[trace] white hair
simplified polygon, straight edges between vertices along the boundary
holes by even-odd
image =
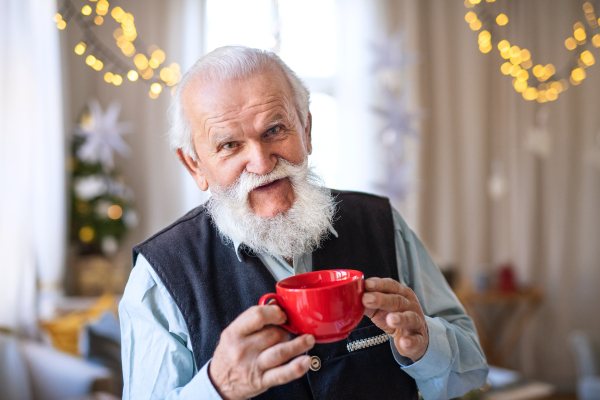
[[[179,84],[171,102],[168,113],[170,125],[169,136],[170,146],[172,150],[180,149],[197,161],[197,156],[193,144],[191,126],[185,114],[182,99],[182,93],[186,85],[197,77],[210,81],[225,81],[244,78],[273,66],[281,70],[290,86],[294,100],[294,104],[303,127],[306,127],[309,109],[310,94],[306,86],[292,70],[273,52],[242,46],[225,46],[216,49],[200,58],[187,72]]]
[[[297,166],[278,156],[278,162],[269,174],[260,175],[244,171],[231,187],[212,186],[212,196],[206,204],[206,208],[225,242],[237,242],[257,253],[266,252],[288,258],[312,252],[318,248],[329,234],[329,228],[333,223],[333,219],[336,212],[336,203],[330,190],[324,186],[320,177],[309,167],[307,159]],[[248,200],[249,192],[262,185],[284,178],[290,179],[296,198],[290,209],[273,217],[263,218],[255,213]]]

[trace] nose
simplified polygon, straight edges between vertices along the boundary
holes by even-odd
[[[277,157],[269,148],[268,144],[262,143],[255,143],[250,146],[249,153],[249,158],[245,168],[249,172],[261,175],[267,174],[271,172],[277,163]]]

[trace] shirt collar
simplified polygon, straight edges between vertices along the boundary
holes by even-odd
[[[242,262],[242,258],[241,254],[240,247],[242,244],[242,242],[237,241],[233,241],[235,251],[238,259],[241,263]],[[339,236],[337,232],[330,223],[328,227],[329,232],[337,238]]]

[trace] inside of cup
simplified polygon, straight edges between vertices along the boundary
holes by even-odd
[[[279,282],[278,286],[288,289],[313,289],[340,285],[352,281],[358,280],[363,278],[363,273],[355,270],[326,270],[322,271],[317,271],[294,276],[285,279]]]

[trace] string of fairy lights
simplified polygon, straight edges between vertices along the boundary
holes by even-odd
[[[74,51],[77,55],[85,56],[85,64],[97,71],[105,71],[103,77],[105,81],[119,87],[126,78],[132,82],[140,80],[149,85],[149,97],[156,100],[166,87],[170,87],[173,95],[182,77],[180,66],[176,63],[165,65],[166,53],[156,45],[146,47],[138,37],[133,14],[126,12],[121,6],[111,6],[107,0],[90,0],[80,9],[73,4],[72,0],[66,0],[59,11],[54,17],[58,30],[65,30],[68,22],[73,21],[79,26],[83,34],[82,40],[75,46]],[[108,14],[120,25],[113,32],[113,37],[122,54],[128,58],[127,62],[109,47],[103,44],[94,28],[103,24],[109,19]],[[147,49],[146,53],[140,49]]]
[[[573,36],[566,39],[564,43],[567,49],[576,52],[572,58],[563,69],[558,72],[553,64],[533,65],[532,56],[529,50],[523,49],[516,45],[511,45],[507,39],[498,40],[497,47],[501,56],[508,61],[502,64],[501,69],[502,73],[513,77],[512,84],[515,90],[523,95],[523,99],[531,101],[536,100],[540,103],[556,100],[561,93],[568,89],[569,85],[579,85],[586,77],[586,68],[595,63],[595,58],[590,49],[600,47],[600,33],[594,33],[600,26],[600,22],[595,13],[593,4],[588,1],[583,4],[583,9],[587,23],[577,22],[573,27]],[[465,8],[476,8],[465,15],[465,20],[473,31],[480,31],[478,37],[479,48],[482,53],[489,53],[492,49],[492,37],[497,38],[495,30],[508,24],[509,20],[505,14],[501,13],[496,15],[480,0],[464,0]],[[492,3],[497,0],[485,0],[486,3]]]

